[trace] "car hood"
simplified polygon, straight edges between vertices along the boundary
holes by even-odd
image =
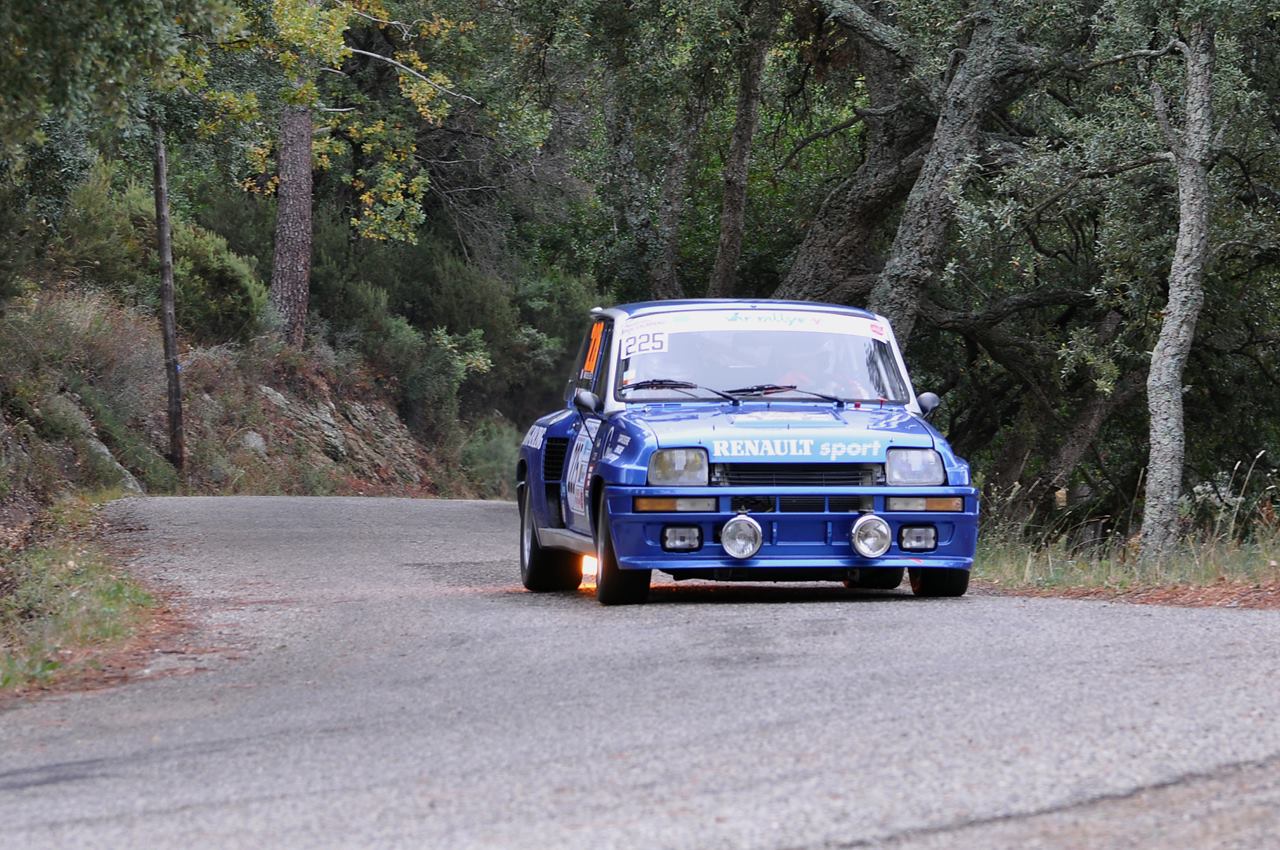
[[[901,406],[877,405],[839,409],[812,405],[746,404],[738,407],[706,404],[698,405],[653,405],[627,411],[624,416],[641,424],[653,433],[659,448],[705,446],[712,462],[811,462],[884,461],[888,448],[935,446],[933,432],[924,422]]]

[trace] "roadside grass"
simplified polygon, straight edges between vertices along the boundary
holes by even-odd
[[[1185,539],[1173,552],[1156,562],[1139,559],[1136,541],[1103,542],[1074,547],[1062,541],[1039,544],[998,539],[980,541],[974,576],[1005,590],[1097,589],[1123,592],[1140,588],[1183,586],[1206,586],[1218,583],[1261,584],[1280,582],[1280,530],[1260,527],[1252,538],[1246,541],[1211,534]]]
[[[36,542],[21,551],[0,553],[0,693],[44,686],[69,673],[95,667],[94,652],[118,645],[133,635],[156,603],[152,596],[122,572],[110,553],[94,541],[96,506],[121,495],[118,491],[101,491],[86,495],[67,496],[54,503],[40,522]]]

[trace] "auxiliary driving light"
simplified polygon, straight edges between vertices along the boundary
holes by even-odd
[[[753,519],[746,515],[739,515],[726,522],[721,531],[721,542],[725,550],[730,556],[740,559],[746,559],[752,557],[761,547],[763,540],[761,526]]]
[[[937,544],[937,535],[936,528],[932,526],[908,526],[902,528],[901,533],[900,545],[903,550],[910,551],[927,551],[935,549]]]
[[[664,528],[662,545],[664,550],[673,551],[690,551],[699,549],[701,545],[701,530],[697,527],[685,527],[673,526]]]
[[[717,507],[717,499],[713,497],[635,497],[634,502],[634,511],[639,512],[714,512]]]
[[[886,510],[891,511],[928,512],[963,512],[963,497],[902,497],[892,496],[886,498]]]
[[[881,518],[872,514],[865,514],[854,523],[850,534],[851,544],[857,553],[866,558],[878,558],[887,552],[891,544],[892,537],[888,523]]]

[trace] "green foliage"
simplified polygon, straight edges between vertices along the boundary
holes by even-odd
[[[101,163],[70,195],[50,255],[51,277],[77,279],[113,294],[126,302],[154,309],[158,305],[159,267],[155,249],[154,201],[148,189],[130,180],[118,189],[112,167]],[[172,230],[178,327],[195,341],[205,343],[243,341],[259,332],[267,301],[267,290],[254,273],[253,262],[231,252],[224,237],[176,217]]]
[[[91,415],[97,433],[119,463],[135,475],[149,494],[171,494],[177,491],[180,484],[179,476],[173,467],[147,440],[142,434],[130,427],[113,405],[112,399],[94,387],[88,385],[79,387],[79,394],[86,409]]]
[[[415,364],[405,366],[402,396],[402,408],[409,426],[426,441],[450,449],[457,439],[459,428],[459,391],[467,377],[489,372],[491,365],[481,332],[476,328],[463,335],[450,335],[442,328],[436,328],[425,338],[396,316],[391,325],[398,328],[397,335],[406,342],[415,335],[422,341],[413,347],[417,354]]]
[[[49,254],[50,278],[83,281],[113,294],[129,304],[154,306],[158,301],[158,267],[153,264],[154,208],[147,190],[133,182],[121,189],[114,188],[115,173],[107,163],[99,163],[80,184],[71,191]]]
[[[83,652],[117,644],[133,634],[156,602],[141,586],[121,573],[119,566],[102,548],[90,542],[93,521],[90,500],[80,497],[63,499],[51,508],[41,530],[43,539],[37,545],[16,553],[0,552],[0,692],[32,685],[44,685],[61,672],[68,657],[77,665],[84,665]],[[97,494],[94,500],[106,500],[119,492]]]
[[[193,0],[80,0],[51,7],[40,0],[9,0],[0,6],[0,147],[20,145],[38,135],[39,122],[53,111],[82,116],[98,110],[114,120],[123,120],[136,85],[150,76],[165,73],[167,64],[181,49],[180,20],[189,28],[223,13],[222,3]]]
[[[461,451],[461,463],[468,480],[481,498],[505,499],[510,500],[514,498],[514,472],[518,458],[521,432],[508,422],[500,419],[485,419],[470,427]]]
[[[197,342],[212,343],[246,340],[259,332],[267,304],[267,290],[255,275],[251,262],[230,251],[224,237],[184,222],[173,230],[175,296],[178,327]]]

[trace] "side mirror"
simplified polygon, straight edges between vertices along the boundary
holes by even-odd
[[[917,395],[917,402],[925,419],[929,419],[934,411],[937,409],[941,402],[940,397],[936,394],[932,392],[927,392]]]
[[[574,407],[582,413],[598,413],[602,406],[601,400],[596,394],[584,389],[580,389],[574,394],[573,401]]]

